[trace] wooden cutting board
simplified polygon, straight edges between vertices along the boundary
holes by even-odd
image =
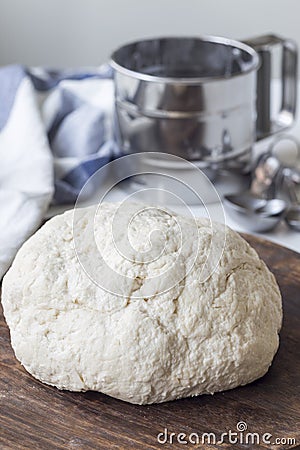
[[[131,405],[98,393],[76,393],[64,392],[44,385],[32,378],[15,359],[10,345],[8,329],[1,313],[0,324],[0,450],[13,449],[47,450],[62,449],[115,449],[200,448],[207,449],[218,448],[243,449],[269,448],[296,448],[300,443],[300,255],[284,248],[252,236],[245,236],[258,252],[275,274],[282,291],[284,307],[284,320],[279,351],[269,372],[261,379],[247,386],[222,393],[181,400],[158,405],[144,406]],[[214,432],[218,439],[222,433],[229,430],[236,431],[237,423],[242,421],[247,424],[248,432],[260,433],[260,441],[263,433],[271,433],[271,443],[277,438],[295,438],[297,443],[271,445],[262,442],[258,445],[225,444],[221,445],[184,445],[176,442],[172,444],[159,444],[156,436],[167,428],[169,433],[183,433],[195,440],[195,432],[201,439],[202,433]]]

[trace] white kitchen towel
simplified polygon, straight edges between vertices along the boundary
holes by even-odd
[[[80,190],[91,175],[119,153],[112,135],[113,88],[111,68],[105,66],[92,70],[55,72],[41,69],[27,69],[17,65],[0,68],[0,280],[12,261],[17,251],[25,240],[38,228],[51,201],[55,203],[74,203]]]

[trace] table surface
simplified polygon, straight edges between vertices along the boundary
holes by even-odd
[[[253,245],[275,274],[282,292],[284,315],[283,327],[280,336],[280,348],[269,371],[264,377],[249,385],[211,396],[205,395],[156,405],[144,406],[132,405],[98,393],[72,393],[44,385],[30,376],[15,359],[10,344],[8,330],[0,310],[0,450],[57,450],[62,449],[101,450],[108,449],[133,450],[195,448],[209,450],[213,448],[226,449],[291,449],[300,444],[300,302],[299,290],[300,270],[300,255],[267,241],[248,235],[247,240]],[[188,436],[195,432],[200,436],[204,433],[214,432],[218,440],[222,433],[231,430],[236,433],[238,422],[244,422],[249,433],[259,433],[260,445],[242,445],[225,443],[221,445],[209,445],[206,440],[204,445],[158,444],[156,436],[167,428],[170,433],[184,433]],[[262,442],[262,435],[269,433],[267,437],[273,444],[277,438],[281,440],[281,444],[272,445]],[[296,443],[289,440],[294,438]]]

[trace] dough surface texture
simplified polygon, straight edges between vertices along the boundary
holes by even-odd
[[[52,218],[23,245],[3,281],[2,300],[5,317],[10,330],[12,346],[16,356],[29,373],[41,381],[59,388],[75,391],[95,390],[132,403],[147,404],[167,401],[190,396],[227,390],[253,381],[266,373],[278,348],[282,316],[281,294],[273,275],[256,253],[242,237],[226,226],[225,244],[216,268],[205,281],[201,281],[201,275],[210,247],[213,231],[216,243],[210,251],[212,256],[223,247],[224,235],[219,224],[214,223],[212,227],[208,219],[192,219],[146,205],[141,213],[137,204],[128,204],[125,209],[132,220],[128,225],[121,212],[116,222],[114,216],[120,205],[116,203],[104,203],[98,208],[94,206],[77,210],[73,229],[73,210]],[[114,232],[114,222],[119,225]]]

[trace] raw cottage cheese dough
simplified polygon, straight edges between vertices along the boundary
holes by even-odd
[[[226,244],[217,268],[204,283],[199,280],[214,229],[218,244],[223,245],[221,227],[215,223],[212,229],[207,219],[190,219],[149,206],[139,215],[135,204],[126,205],[126,210],[133,218],[126,231],[126,221],[118,220],[120,227],[112,233],[113,217],[120,204],[104,202],[99,209],[91,207],[78,210],[73,234],[73,212],[69,211],[50,220],[23,245],[3,282],[2,299],[5,317],[10,329],[12,345],[17,358],[33,376],[45,383],[73,391],[95,390],[132,403],[147,404],[230,389],[253,381],[266,373],[278,348],[282,315],[281,296],[274,277],[254,250],[237,233],[226,227]],[[95,247],[91,225],[95,231]]]

